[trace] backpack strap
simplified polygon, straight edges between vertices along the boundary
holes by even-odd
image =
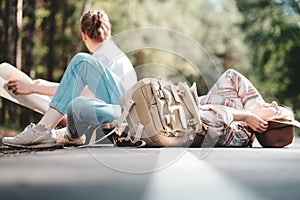
[[[140,140],[143,132],[144,126],[141,124],[139,124],[137,128],[137,129],[133,142],[136,142]]]
[[[202,123],[199,112],[199,107],[197,99],[196,101],[194,95],[190,90],[186,83],[179,83],[178,86],[180,90],[181,88],[184,92],[183,96],[187,95],[185,96],[188,98],[183,98],[184,101],[188,101],[185,103],[188,107],[188,108],[193,115],[194,116],[194,120],[191,120],[190,123],[194,121],[196,126],[196,131],[199,135],[200,133],[204,134],[203,130]]]
[[[127,103],[123,106],[123,110],[121,116],[112,123],[114,123],[116,128],[117,128],[116,133],[117,135],[121,136],[125,129],[128,125],[125,121],[126,121],[127,116],[129,115],[129,111],[130,111],[135,102],[132,99],[127,102],[129,103]]]
[[[106,124],[100,125],[96,128],[95,129],[92,134],[91,137],[91,138],[88,144],[84,145],[78,146],[78,148],[82,148],[94,146],[97,143],[102,141],[106,138],[110,136],[116,132],[116,127],[115,127],[107,134],[100,138],[101,139],[96,140],[97,132],[98,129],[105,129],[113,126],[113,123],[108,123]]]

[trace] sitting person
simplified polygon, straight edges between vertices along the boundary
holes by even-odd
[[[82,16],[80,25],[82,38],[87,48],[92,54],[80,53],[74,56],[67,68],[59,85],[51,84],[54,89],[51,93],[55,92],[50,104],[50,108],[46,112],[42,118],[36,125],[31,124],[21,133],[14,137],[4,137],[2,140],[3,144],[12,146],[25,147],[47,147],[56,145],[56,139],[52,133],[52,129],[56,126],[66,113],[69,105],[75,98],[81,95],[86,86],[95,98],[84,98],[84,101],[88,102],[92,107],[93,112],[99,116],[96,123],[99,124],[110,122],[119,116],[120,110],[114,111],[114,107],[119,104],[119,98],[124,92],[128,88],[137,81],[135,72],[130,61],[127,57],[113,42],[110,38],[111,34],[111,25],[107,15],[103,10],[92,12],[88,11]],[[14,88],[13,81],[10,86],[13,91],[18,94],[18,88]],[[84,142],[79,138],[74,142],[79,145]]]

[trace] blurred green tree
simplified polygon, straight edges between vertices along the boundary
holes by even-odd
[[[242,27],[247,36],[247,41],[251,48],[252,56],[252,71],[248,75],[254,80],[256,80],[256,84],[263,95],[268,101],[274,100],[278,100],[279,102],[292,107],[296,110],[300,110],[299,103],[299,90],[297,86],[298,81],[297,72],[299,72],[298,66],[299,64],[297,53],[299,53],[300,37],[299,39],[300,32],[299,23],[300,19],[299,12],[299,1],[295,0],[276,0],[272,1],[266,0],[237,0],[237,4],[240,11],[244,16],[245,20]]]

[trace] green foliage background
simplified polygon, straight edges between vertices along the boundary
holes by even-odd
[[[300,0],[150,0],[83,0],[75,1],[67,0],[63,1],[55,0],[28,0],[23,2],[23,21],[20,33],[22,40],[22,66],[17,66],[34,78],[41,78],[53,81],[59,81],[70,60],[77,52],[86,50],[82,42],[79,27],[80,17],[84,10],[105,9],[109,15],[112,25],[113,35],[132,29],[148,27],[158,27],[179,32],[194,40],[206,50],[221,72],[229,68],[234,68],[247,76],[255,85],[267,101],[275,100],[294,109],[299,120],[300,112],[300,80],[297,76],[300,72]],[[157,63],[161,65],[171,67],[185,76],[189,82],[197,81],[200,94],[205,94],[209,88],[205,84],[201,76],[194,73],[189,62],[167,52],[153,49],[147,49],[127,53],[135,67],[151,63]],[[15,64],[16,57],[15,52],[15,44],[16,32],[15,25],[16,3],[21,0],[0,0],[0,62],[8,62]],[[20,108],[15,108],[16,112],[11,111],[11,104],[1,99],[1,123],[11,122],[22,126],[33,118],[20,119],[21,113]],[[28,116],[33,116],[30,112]]]

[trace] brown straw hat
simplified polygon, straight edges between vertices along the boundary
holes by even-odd
[[[267,131],[263,133],[255,133],[257,139],[260,144],[264,147],[283,147],[288,145],[292,143],[294,138],[295,132],[294,128],[295,126],[299,128],[300,128],[300,122],[294,119],[294,115],[290,108],[280,106],[280,112],[267,122],[269,123]]]

